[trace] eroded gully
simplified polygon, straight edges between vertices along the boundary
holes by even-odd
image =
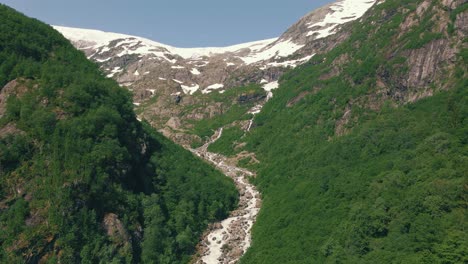
[[[240,195],[239,200],[238,208],[230,213],[228,218],[215,224],[211,224],[198,246],[198,252],[199,256],[192,262],[199,264],[228,264],[237,263],[250,246],[251,242],[251,230],[261,206],[261,197],[255,186],[249,183],[248,177],[255,176],[253,172],[228,164],[226,157],[216,153],[212,153],[207,150],[208,146],[220,138],[223,130],[222,128],[216,132],[208,143],[199,148],[190,150],[195,154],[213,164],[227,176],[233,179]]]

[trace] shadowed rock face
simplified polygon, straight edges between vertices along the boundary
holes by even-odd
[[[262,94],[251,94],[247,95],[242,95],[237,98],[238,103],[242,104],[250,102],[257,102],[265,99],[266,97],[266,95]]]

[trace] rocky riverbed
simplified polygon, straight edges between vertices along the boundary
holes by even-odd
[[[220,154],[208,152],[207,149],[209,145],[217,140],[221,137],[223,129],[221,127],[213,136],[211,140],[200,148],[190,150],[195,154],[213,164],[227,176],[233,179],[235,183],[240,195],[238,207],[236,210],[232,211],[229,217],[221,222],[210,225],[198,246],[198,257],[192,262],[199,264],[226,264],[237,263],[241,257],[251,245],[251,229],[256,220],[256,218],[261,206],[261,197],[255,186],[249,183],[248,178],[255,174],[243,168],[239,168],[228,163],[227,158]]]

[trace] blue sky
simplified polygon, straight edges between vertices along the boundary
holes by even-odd
[[[230,0],[114,0],[0,0],[0,3],[6,4],[29,16],[33,17],[50,24],[73,27],[89,28],[140,36],[152,39],[159,42],[179,47],[223,46],[245,42],[270,38],[278,36],[305,14],[334,0]]]

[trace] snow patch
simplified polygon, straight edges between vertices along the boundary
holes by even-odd
[[[207,87],[207,89],[219,89],[224,87],[224,84],[216,83],[218,84],[214,84]]]
[[[110,51],[110,47],[106,46],[105,46],[101,48],[98,52],[102,54],[103,53]]]
[[[200,75],[201,74],[199,70],[197,68],[193,68],[190,72],[194,75]]]
[[[293,42],[290,38],[289,40],[279,42],[265,49],[255,52],[251,55],[244,57],[238,57],[241,59],[247,64],[250,64],[270,59],[274,57],[286,57],[293,54],[298,50],[305,46],[303,45],[299,45]]]
[[[223,88],[224,88],[224,84],[216,83],[217,84],[213,84],[209,86],[202,90],[202,93],[205,94],[211,93],[213,90],[217,90]]]
[[[272,90],[276,89],[280,86],[279,85],[278,81],[274,81],[263,85],[262,87],[267,93],[267,97],[266,99],[267,101],[273,97],[273,95]]]
[[[262,87],[265,91],[269,92],[274,89],[276,89],[280,86],[279,85],[278,81],[273,81],[275,82],[271,82],[263,85]]]
[[[261,110],[263,106],[264,105],[260,104],[258,105],[257,105],[252,108],[247,112],[254,115],[255,115],[259,113],[260,113]]]
[[[169,50],[173,53],[178,55],[185,59],[200,60],[204,57],[209,56],[216,54],[220,54],[230,52],[236,52],[246,48],[253,49],[260,48],[265,46],[271,43],[277,39],[275,37],[274,39],[270,39],[251,42],[245,43],[224,47],[215,47],[193,48],[180,48],[170,47]]]
[[[111,71],[107,76],[109,78],[113,77],[115,74],[123,72],[121,71],[123,70],[119,67],[114,67]]]
[[[102,63],[110,60],[112,58],[110,57],[106,59],[95,59],[97,62]]]
[[[337,27],[342,24],[355,20],[363,16],[367,10],[373,6],[376,2],[376,0],[343,0],[336,3],[329,8],[333,11],[331,13],[327,14],[325,18],[320,22],[313,24],[308,25],[308,28],[320,27],[323,29],[312,30],[307,33],[307,37],[308,36],[316,35],[316,39],[324,38],[335,33]]]
[[[290,67],[294,68],[301,64],[302,64],[310,60],[315,54],[313,54],[300,59],[295,60],[291,60],[282,62],[272,62],[267,64],[268,66],[275,67]],[[262,67],[262,69],[266,69],[268,67]]]
[[[135,40],[132,41],[138,41],[138,42],[131,45],[122,46],[123,50],[118,54],[115,56],[119,57],[123,57],[122,56],[135,54],[140,55],[152,54],[154,56],[158,59],[162,59],[167,61],[173,64],[177,62],[177,60],[175,59],[170,59],[166,56],[171,54],[168,54],[165,49],[160,48],[162,47],[155,46],[152,46],[141,41]],[[136,49],[135,46],[139,46]]]
[[[181,87],[182,89],[185,94],[189,94],[191,95],[193,94],[200,88],[199,85],[196,84],[191,86],[181,85]]]
[[[133,82],[124,82],[119,84],[123,87],[129,87],[135,83]],[[131,88],[126,88],[130,91],[133,91],[133,89]]]
[[[181,84],[185,83],[181,81],[176,79],[171,79],[175,82]]]
[[[172,69],[184,69],[185,67],[177,65],[178,66],[171,66]]]

